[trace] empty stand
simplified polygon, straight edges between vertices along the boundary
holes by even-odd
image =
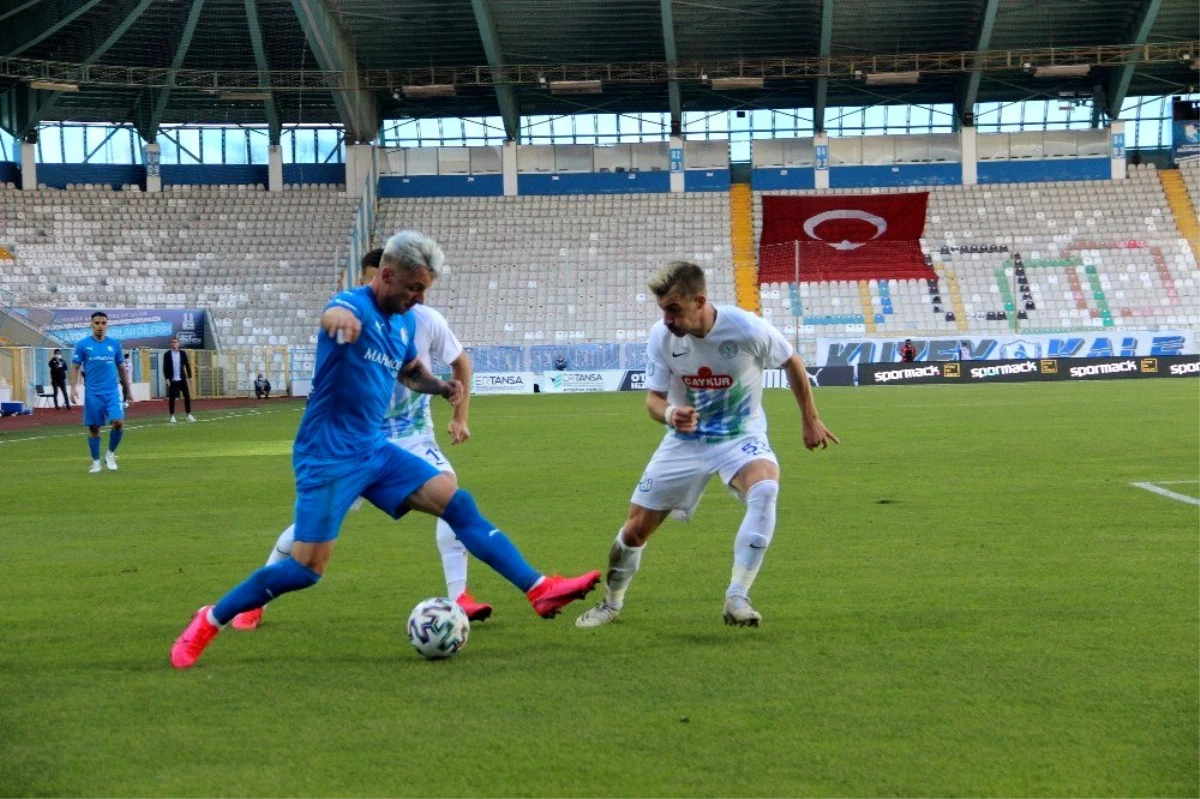
[[[92,189],[20,191],[0,189],[0,237],[16,259],[0,271],[0,288],[17,294],[16,304],[37,307],[209,308],[223,347],[310,345],[319,313],[335,285],[335,253],[345,238],[355,212],[355,202],[334,189],[299,187],[278,194],[247,187],[178,187],[160,194]]]
[[[942,187],[932,188],[922,246],[938,280],[830,281],[815,283],[764,283],[760,288],[765,315],[786,331],[802,336],[880,335],[884,336],[1013,333],[1111,327],[1195,327],[1200,321],[1200,277],[1189,242],[1182,236],[1154,168],[1134,166],[1128,180]],[[761,193],[754,193],[756,237],[761,230]],[[834,194],[879,193],[860,190],[833,190]]]
[[[430,294],[430,303],[442,311],[466,344],[514,344],[643,340],[660,313],[646,286],[647,278],[668,261],[682,258],[696,261],[708,271],[710,296],[715,302],[734,303],[729,194],[708,193],[688,195],[676,194],[393,199],[380,201],[376,231],[380,242],[397,229],[417,227],[440,241],[446,253],[448,272]]]

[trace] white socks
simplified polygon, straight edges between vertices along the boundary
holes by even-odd
[[[447,597],[453,601],[465,591],[467,583],[467,552],[465,548],[455,535],[449,524],[439,518],[437,522],[436,535],[437,546],[441,555],[447,588]]]
[[[270,566],[285,560],[291,556],[294,540],[294,525],[291,525],[280,534],[275,545],[266,562],[266,566]]]
[[[745,495],[746,512],[734,542],[734,560],[731,582],[726,595],[747,598],[772,538],[776,522],[776,509],[779,487],[776,480],[763,480],[752,486]]]
[[[609,557],[609,567],[606,577],[607,596],[605,602],[614,609],[622,609],[625,592],[639,568],[644,547],[629,547],[622,540],[622,531],[619,530],[615,541],[610,550]]]

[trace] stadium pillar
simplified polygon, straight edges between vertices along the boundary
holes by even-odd
[[[347,197],[359,198],[363,196],[367,181],[371,173],[371,162],[373,145],[368,144],[356,144],[346,146],[345,163],[345,182]]]
[[[669,176],[669,191],[672,193],[681,193],[685,191],[685,178],[683,169],[687,167],[683,160],[684,150],[684,142],[682,138],[678,136],[669,136],[669,148],[672,152],[678,150],[679,154],[679,159],[671,158],[672,167]],[[678,169],[674,164],[679,163]]]
[[[282,152],[281,145],[277,144],[269,145],[268,190],[272,192],[278,192],[283,190],[283,171]]]
[[[1124,121],[1112,120],[1109,126],[1109,141],[1111,172],[1111,179],[1116,180],[1126,179],[1128,175],[1127,170],[1126,152],[1125,125]]]
[[[830,174],[828,164],[828,156],[822,162],[819,158],[814,169],[814,187],[817,189],[826,189],[830,188]],[[819,132],[814,137],[814,149],[818,147],[824,147],[826,153],[828,153],[829,143],[829,136],[824,132]]]
[[[21,186],[23,190],[34,190],[38,187],[36,156],[36,144],[28,141],[22,141],[20,147],[21,174],[22,178]]]
[[[144,161],[146,168],[146,185],[145,189],[147,193],[160,193],[162,189],[160,166],[160,147],[155,141],[145,144],[144,151]]]
[[[959,130],[962,165],[962,185],[976,185],[978,181],[977,139],[975,126],[964,126]]]
[[[501,153],[502,159],[502,172],[503,196],[516,196],[518,192],[517,167],[517,145],[515,141],[509,140],[503,144]]]

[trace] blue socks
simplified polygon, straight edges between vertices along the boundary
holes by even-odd
[[[88,444],[93,460],[100,460],[100,441],[99,437],[94,437],[88,436]]]
[[[488,565],[523,592],[528,592],[541,577],[540,573],[527,563],[519,551],[507,537],[481,515],[472,496],[466,490],[458,489],[440,517],[450,525],[459,540],[471,554]]]
[[[119,429],[114,428],[110,430],[109,443],[108,451],[115,453],[123,435],[123,427]]]
[[[452,498],[442,516],[468,551],[495,570],[523,592],[528,592],[541,577],[540,573],[528,564],[512,542],[480,514],[472,496],[460,488]],[[212,618],[221,626],[228,624],[237,614],[261,607],[282,594],[311,587],[320,580],[320,575],[290,557],[285,560],[260,568],[224,596],[211,610]]]
[[[222,626],[228,624],[237,614],[264,606],[273,599],[285,593],[310,587],[320,581],[320,575],[290,558],[277,563],[260,568],[223,597],[212,609],[212,617]]]

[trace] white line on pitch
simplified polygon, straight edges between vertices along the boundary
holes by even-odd
[[[1200,499],[1175,492],[1162,488],[1152,483],[1144,482],[1133,482],[1131,485],[1151,492],[1157,494],[1189,504],[1200,506]],[[1194,482],[1192,481],[1182,481],[1185,482]]]
[[[199,419],[197,423],[217,422],[240,417],[286,412],[288,408],[264,410],[257,409],[242,411],[233,410],[227,411],[212,411],[208,413],[216,414]],[[0,438],[0,445],[11,444],[33,441],[72,437],[78,435],[82,426],[78,426],[71,432],[61,432],[18,438]],[[124,430],[138,430],[156,428],[166,429],[166,423],[159,421],[150,421],[142,424],[128,424],[124,426]],[[68,427],[69,423],[60,425],[54,427]],[[151,417],[139,417],[147,420]]]

